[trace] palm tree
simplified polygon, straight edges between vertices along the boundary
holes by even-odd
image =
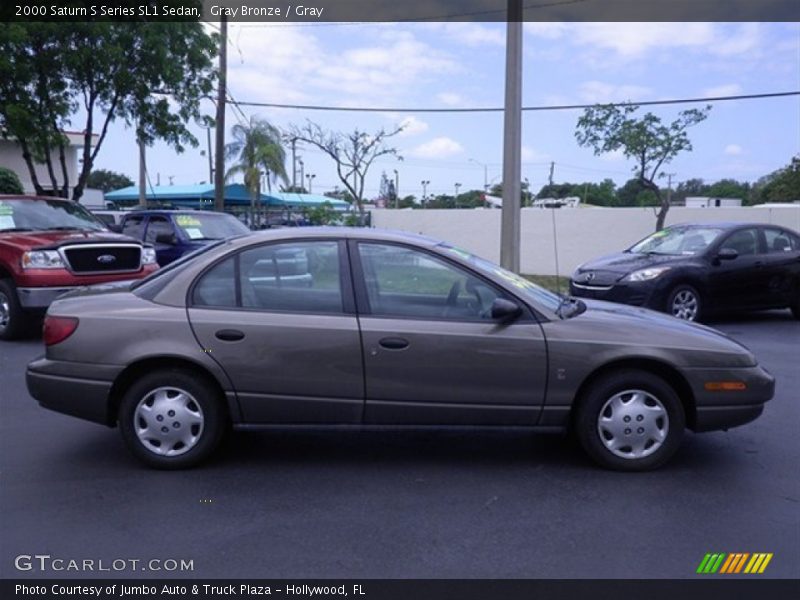
[[[248,125],[236,124],[231,131],[234,141],[225,146],[225,161],[236,160],[235,164],[228,169],[225,176],[227,180],[240,173],[243,175],[245,185],[249,191],[253,209],[260,197],[261,189],[261,176],[265,173],[268,190],[271,191],[271,184],[279,178],[288,184],[288,180],[284,164],[286,157],[281,141],[281,133],[277,128],[266,121],[252,116]]]

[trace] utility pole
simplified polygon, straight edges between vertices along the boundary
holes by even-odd
[[[455,193],[454,202],[455,208],[458,208],[458,202],[459,190],[462,184],[458,182],[454,184],[455,189]]]
[[[146,207],[147,202],[146,199],[146,167],[145,144],[141,136],[138,136],[139,154],[139,206]]]
[[[211,142],[211,127],[207,127],[207,140],[208,156],[209,178],[208,180],[209,184],[213,184],[214,180],[214,173],[212,153]]]
[[[300,178],[301,186],[303,186],[305,177],[304,172],[304,162],[302,159],[298,159],[298,161],[300,165]],[[294,192],[297,192],[296,188]]]
[[[551,163],[549,173],[549,184],[552,188],[553,183],[554,171],[554,165],[555,165],[554,161],[551,161]]]
[[[522,27],[522,0],[508,0],[507,9],[506,76],[504,114],[503,198],[501,221],[501,266],[519,274],[520,266],[521,166],[522,92],[522,48],[523,44]]]
[[[306,176],[308,183],[308,187],[307,191],[310,195],[312,193],[313,179],[317,176],[314,174],[308,174]]]
[[[397,169],[394,169],[395,179],[395,209],[399,209],[399,173]]]
[[[422,204],[424,209],[426,207],[427,193],[427,187],[430,183],[430,181],[428,180],[422,180],[421,183],[423,190]]]
[[[215,160],[216,166],[214,174],[215,197],[214,210],[218,212],[224,212],[224,163],[225,129],[226,91],[227,61],[227,18],[223,13],[220,23],[220,37],[219,73],[217,103],[216,126],[216,151]]]
[[[668,181],[667,200],[667,204],[669,205],[671,204],[672,190],[672,178],[677,174],[675,173],[667,173]]]

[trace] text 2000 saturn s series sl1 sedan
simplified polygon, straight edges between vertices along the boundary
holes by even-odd
[[[227,427],[299,426],[518,426],[544,430],[573,429],[587,453],[601,466],[634,471],[660,467],[676,451],[685,429],[704,431],[733,427],[754,420],[774,393],[774,380],[746,348],[715,330],[644,309],[557,296],[494,264],[436,240],[399,233],[366,230],[310,229],[261,232],[215,243],[133,285],[92,287],[63,296],[50,307],[44,326],[45,356],[30,363],[27,373],[28,390],[44,407],[119,428],[132,454],[156,468],[193,466],[210,455]]]

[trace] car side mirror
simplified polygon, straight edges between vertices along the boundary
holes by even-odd
[[[166,233],[161,233],[156,236],[155,242],[159,244],[174,245],[178,242],[174,234]]]
[[[721,260],[732,260],[738,258],[738,251],[733,248],[727,247],[719,250],[717,254],[717,258]]]
[[[520,316],[524,310],[516,303],[503,298],[496,298],[491,305],[491,318],[504,323],[512,321]]]

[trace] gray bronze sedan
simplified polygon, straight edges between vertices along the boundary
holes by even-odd
[[[399,233],[363,229],[310,229],[260,232],[213,244],[132,285],[93,287],[71,293],[51,305],[44,326],[45,356],[29,363],[27,387],[42,406],[113,427],[118,424],[125,442],[136,457],[157,468],[187,468],[209,457],[227,428],[291,426],[525,427],[545,431],[573,430],[590,457],[604,467],[635,472],[662,466],[677,449],[686,428],[699,432],[739,426],[758,417],[774,391],[774,381],[747,348],[714,330],[640,308],[557,296],[490,262],[436,240]]]

